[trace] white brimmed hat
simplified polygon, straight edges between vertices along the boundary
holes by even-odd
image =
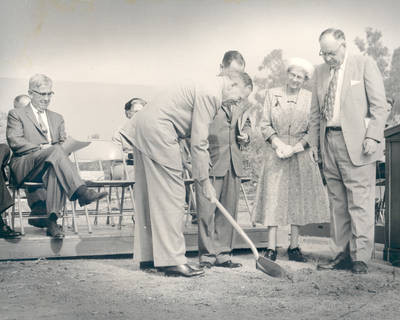
[[[310,78],[311,78],[314,70],[314,66],[308,61],[302,58],[296,57],[294,57],[287,60],[287,66],[286,70],[288,70],[292,67],[298,67],[302,68],[305,72],[307,77]]]

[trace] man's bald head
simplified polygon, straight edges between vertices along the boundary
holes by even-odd
[[[15,97],[14,102],[14,108],[21,108],[29,104],[30,102],[31,101],[29,96],[24,94],[22,94]]]

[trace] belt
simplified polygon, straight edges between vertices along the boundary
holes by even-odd
[[[326,130],[327,132],[332,131],[342,131],[342,128],[340,127],[327,127]]]

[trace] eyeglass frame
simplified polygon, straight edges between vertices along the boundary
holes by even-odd
[[[48,97],[52,97],[55,93],[53,91],[49,92],[39,92],[35,90],[31,89],[29,90],[43,97],[48,96]]]
[[[320,49],[319,54],[319,56],[326,57],[331,57],[331,58],[336,56],[341,46],[345,44],[343,41],[342,43],[340,43],[336,50],[334,50],[330,52],[323,52],[322,49]]]
[[[288,77],[293,79],[302,80],[300,81],[306,80],[306,76],[300,76],[290,71],[287,72]]]

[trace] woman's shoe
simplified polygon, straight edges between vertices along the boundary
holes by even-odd
[[[277,256],[277,251],[272,249],[267,249],[264,254],[264,257],[270,260],[275,261]]]
[[[288,256],[290,261],[305,262],[307,262],[307,260],[303,255],[299,247],[294,248],[292,249],[289,247],[287,251],[288,252]]]

